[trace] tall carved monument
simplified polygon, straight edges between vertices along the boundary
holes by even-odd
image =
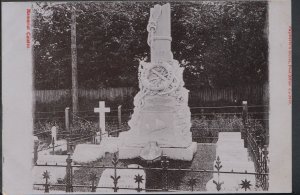
[[[151,49],[151,63],[140,62],[139,69],[139,86],[140,90],[134,99],[134,112],[129,122],[130,130],[119,135],[122,142],[119,147],[119,159],[129,159],[139,157],[146,160],[153,160],[162,154],[166,155],[171,159],[184,160],[191,161],[197,147],[196,143],[192,141],[192,136],[190,130],[191,124],[190,120],[191,116],[190,110],[188,106],[188,95],[189,91],[184,87],[183,76],[183,67],[180,67],[178,61],[174,60],[171,50],[171,31],[170,4],[166,4],[162,6],[156,5],[151,8],[149,22],[147,28],[149,33],[147,42]]]

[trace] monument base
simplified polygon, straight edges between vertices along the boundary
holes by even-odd
[[[196,142],[192,142],[192,143],[189,147],[185,148],[181,148],[173,147],[175,148],[162,147],[162,153],[168,157],[170,159],[177,160],[190,161],[194,158],[193,157],[197,150],[197,144]],[[140,147],[119,147],[119,159],[130,159],[139,158],[142,150],[144,148]]]

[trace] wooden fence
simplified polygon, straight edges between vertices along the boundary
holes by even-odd
[[[127,88],[123,87],[125,88],[105,88],[96,90],[86,89],[79,89],[78,92],[79,97],[90,99],[101,99],[106,100],[108,99],[113,100],[117,98],[124,99],[124,98],[133,96],[136,94],[137,90],[133,88]],[[59,90],[35,90],[35,101],[41,103],[49,103],[59,101],[63,99],[70,99],[71,97],[71,90],[69,89],[61,89]]]
[[[213,89],[209,88],[196,90],[190,90],[189,97],[189,101],[190,105],[202,106],[214,102],[214,105],[218,105],[218,103],[224,105],[224,103],[235,104],[240,104],[242,100],[247,100],[251,104],[267,104],[269,96],[268,85],[253,85],[251,86],[243,86],[235,88]],[[133,102],[133,98],[138,91],[136,88],[128,87],[124,87],[122,88],[105,88],[96,90],[86,89],[79,89],[79,98],[86,100],[100,100],[113,102],[116,101],[122,102],[127,101]],[[71,89],[64,89],[62,90],[35,90],[35,100],[37,103],[46,104],[60,101],[64,101],[71,102]]]
[[[203,107],[204,106],[206,102],[210,102],[235,103],[240,104],[243,100],[247,100],[251,104],[267,104],[269,96],[269,94],[268,85],[250,85],[248,86],[242,86],[234,88],[212,89],[213,88],[202,89],[197,91],[191,90],[189,96],[189,100],[193,105],[194,103],[192,102],[202,102]]]

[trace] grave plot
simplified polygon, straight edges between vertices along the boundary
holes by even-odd
[[[219,139],[216,145],[217,151],[217,158],[214,164],[222,163],[222,171],[232,172],[234,171],[239,172],[243,172],[254,173],[255,171],[254,166],[254,162],[250,160],[247,150],[244,146],[243,140],[241,138],[241,132],[224,132],[219,134]],[[238,191],[242,190],[238,185],[241,180],[246,179],[253,184],[255,183],[255,175],[243,175],[223,174],[219,176],[218,173],[214,173],[212,179],[208,182],[206,186],[208,191],[217,191],[213,182],[214,181],[219,181],[221,184],[223,181],[223,185],[221,185],[221,191]],[[219,166],[213,168],[216,172]]]
[[[94,141],[94,138],[90,132],[91,131],[82,131],[83,128],[79,126],[79,130],[77,129],[71,129],[74,131],[70,131],[70,127],[66,125],[67,131],[58,131],[56,124],[46,133],[50,134],[50,142],[44,139],[40,140],[39,139],[40,134],[37,134],[34,138],[35,145],[34,149],[33,156],[34,165],[32,169],[32,174],[34,179],[34,183],[42,183],[45,178],[44,174],[47,173],[49,178],[48,180],[49,184],[54,185],[59,185],[65,183],[66,172],[67,160],[69,156],[66,154],[71,154],[73,150],[77,144],[82,142],[91,143]],[[35,185],[33,189],[42,189],[41,185]],[[72,168],[72,173],[77,170],[77,167]],[[56,190],[61,190],[66,188],[61,187]],[[43,142],[43,148],[40,147],[42,142]],[[65,123],[69,124],[68,119]],[[73,161],[70,165],[74,165]],[[66,111],[70,110],[67,107]],[[70,114],[66,112],[68,116]],[[74,126],[74,120],[73,123]]]

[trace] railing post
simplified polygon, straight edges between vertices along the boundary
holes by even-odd
[[[223,180],[221,183],[220,180],[220,170],[223,166],[221,164],[220,158],[221,157],[217,156],[216,163],[214,167],[217,169],[218,179],[217,181],[213,180],[213,182],[216,186],[217,191],[220,191],[222,189],[222,185],[224,184]]]
[[[51,141],[52,145],[52,155],[55,155],[55,140],[53,136],[52,138],[52,143]]]
[[[263,165],[264,173],[268,174],[269,173],[268,164],[268,152],[267,145],[265,145],[263,149]],[[263,185],[264,189],[262,190],[268,190],[269,185],[268,184],[268,176],[266,175],[264,175],[263,180]]]
[[[242,115],[243,117],[243,121],[244,125],[248,123],[248,106],[247,101],[243,101],[242,103],[243,109]]]
[[[135,179],[134,177],[135,183],[138,183],[138,187],[136,188],[137,192],[141,192],[142,190],[142,188],[140,186],[141,183],[143,183],[144,178],[143,180],[143,175],[137,174],[139,175],[135,175]]]
[[[162,186],[163,184],[162,189],[164,191],[168,191],[168,172],[169,160],[168,160],[166,155],[163,155],[161,158],[162,174]]]
[[[97,132],[95,132],[97,131],[93,132],[92,141],[93,144],[96,144],[96,140]]]
[[[122,106],[123,105],[119,105],[118,108],[118,125],[120,130],[121,128],[122,121],[121,118],[121,114],[122,110],[121,112]],[[119,132],[117,132],[117,137],[119,134]]]
[[[96,192],[96,188],[95,183],[97,179],[97,176],[95,172],[92,172],[90,176],[90,181],[92,182],[91,191],[92,192]]]
[[[66,138],[67,142],[67,153],[71,153],[71,149],[70,146],[71,148],[70,143],[70,138],[68,137]]]
[[[73,192],[72,181],[72,162],[71,155],[72,154],[68,153],[68,158],[66,160],[67,164],[66,169],[66,192]]]
[[[244,128],[245,133],[244,142],[244,148],[247,148],[248,147],[248,143],[249,131],[249,125],[247,124]]]
[[[44,186],[45,184],[45,189],[44,193],[49,193],[49,184],[48,179],[50,179],[50,175],[48,171],[47,170],[43,173],[43,177],[45,180],[45,182]]]
[[[121,112],[122,106],[123,105],[119,105],[118,108],[118,120],[119,128],[121,128],[121,121],[122,123],[121,119],[121,115],[122,111]]]
[[[34,155],[33,164],[36,165],[37,164],[38,156],[38,152],[39,140],[34,140]]]
[[[245,128],[248,123],[248,108],[247,101],[243,101],[242,104],[243,108],[242,115],[243,124],[244,128],[242,132],[241,133],[241,139],[244,139],[245,135]]]
[[[120,176],[117,176],[117,167],[119,160],[116,154],[117,153],[114,153],[114,157],[113,158],[112,163],[114,167],[114,175],[110,177],[114,180],[113,181],[114,187],[113,188],[114,192],[117,192],[119,188],[117,187],[118,185],[118,181],[120,178]]]
[[[68,131],[69,133],[70,129],[70,118],[69,111],[70,111],[69,107],[66,107],[65,110],[65,127],[66,131]]]

